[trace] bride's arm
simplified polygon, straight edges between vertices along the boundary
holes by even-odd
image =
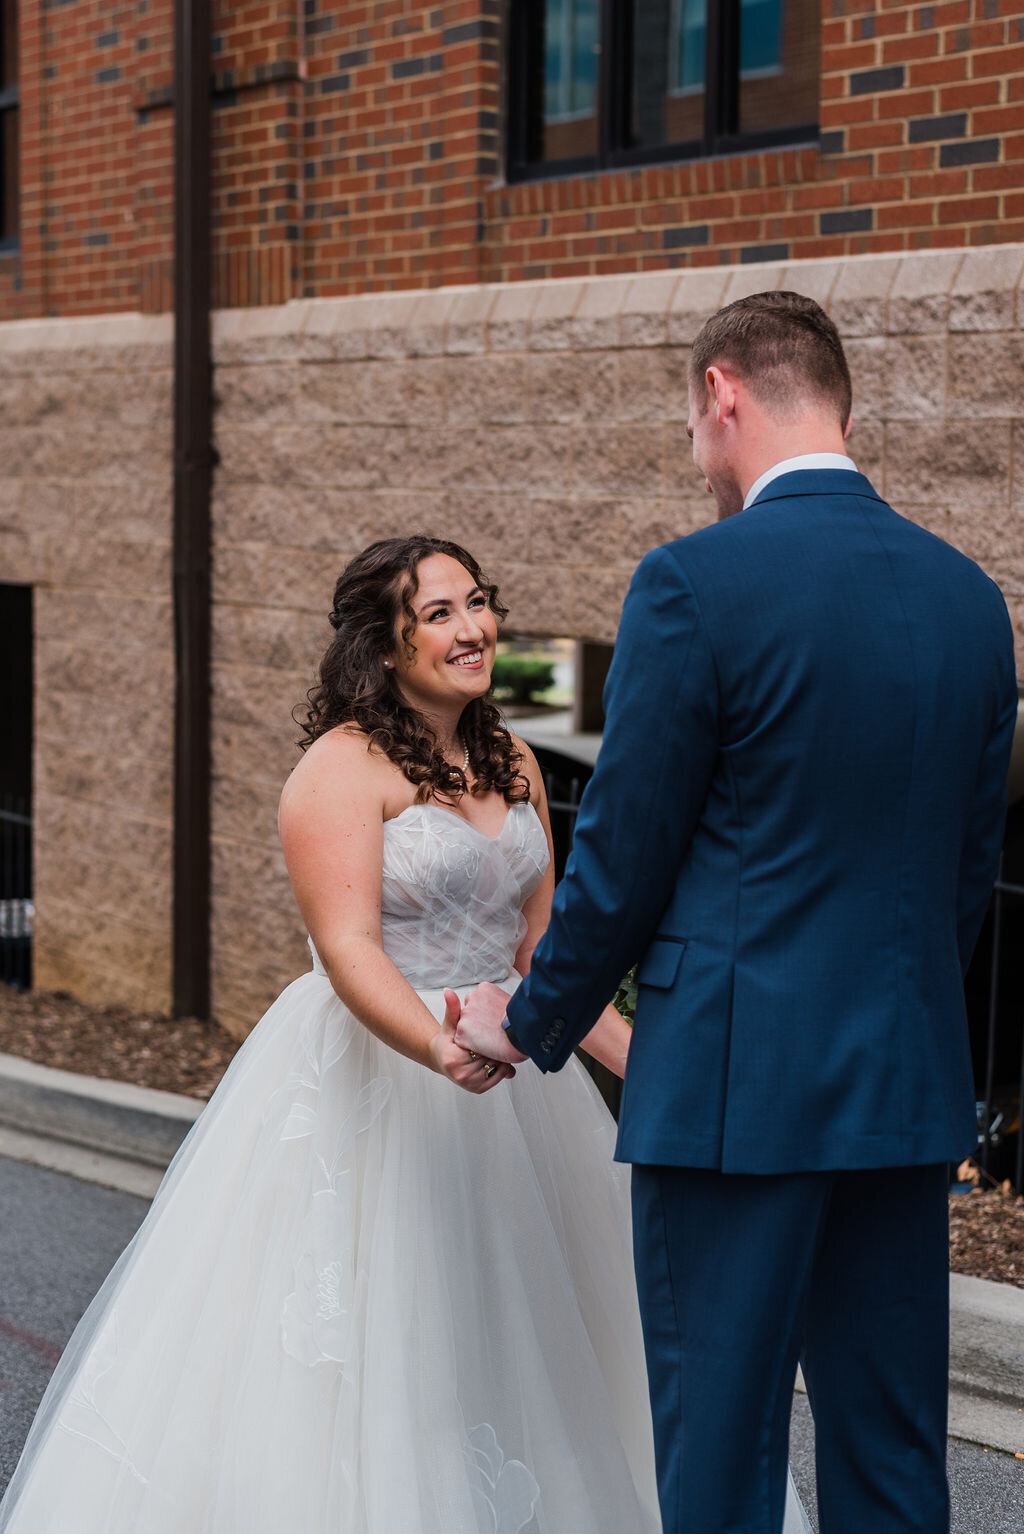
[[[452,1038],[458,1003],[453,993],[449,1005],[453,1025],[441,1028],[420,997],[382,949],[381,912],[384,798],[389,775],[369,752],[364,737],[338,728],[315,741],[286,784],[279,804],[278,827],[291,884],[304,921],[337,996],[372,1033],[392,1049],[474,1091],[487,1090],[514,1072],[506,1065],[487,1079],[478,1065]]]
[[[553,867],[553,847],[548,806],[542,774],[533,752],[520,738],[514,737],[517,747],[523,755],[523,771],[530,781],[532,801],[547,835],[550,862],[541,882],[523,907],[523,914],[527,922],[527,931],[517,952],[515,966],[517,972],[524,977],[529,969],[534,949],[548,926],[555,883]],[[592,1029],[580,1042],[580,1047],[619,1077],[624,1076],[632,1032],[629,1026],[615,1008],[609,1004],[603,1011]]]
[[[632,1030],[615,1007],[609,1004],[600,1015],[592,1030],[582,1039],[579,1046],[620,1078],[624,1078],[632,1034]]]

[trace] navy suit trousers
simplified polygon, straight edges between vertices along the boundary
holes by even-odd
[[[664,1534],[779,1534],[783,1527],[791,1402],[798,1360],[802,1365],[815,1421],[820,1534],[949,1534],[949,1507],[946,1471],[949,1312],[947,1170],[944,1165],[758,1176],[674,1167],[633,1167],[634,1246],[650,1382]]]

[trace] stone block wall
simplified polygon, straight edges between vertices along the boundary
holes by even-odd
[[[524,633],[612,640],[631,571],[646,549],[705,524],[715,512],[693,467],[685,431],[688,346],[703,320],[721,304],[762,288],[791,287],[808,293],[829,308],[845,337],[856,389],[852,456],[898,509],[965,550],[1000,581],[1014,615],[1024,664],[1024,316],[1024,246],[983,250],[483,287],[293,303],[272,309],[222,312],[215,328],[217,412],[215,675],[215,1008],[227,1025],[243,1032],[304,959],[274,830],[278,786],[298,756],[289,711],[302,697],[324,643],[334,578],[345,560],[374,538],[418,530],[458,539],[481,559],[511,608],[509,627]]]
[[[174,680],[171,596],[171,332],[169,319],[114,316],[99,320],[23,322],[0,326],[0,581],[33,585],[35,634],[35,814],[36,984],[98,1001],[164,1009],[170,1006],[171,778]]]
[[[764,287],[797,287],[828,307],[845,338],[856,387],[852,455],[894,506],[978,559],[1001,585],[1013,615],[1024,670],[1024,245],[982,249],[299,301],[260,310],[225,309],[215,317],[217,469],[214,508],[213,838],[214,1010],[240,1036],[307,959],[275,832],[277,796],[298,755],[292,709],[301,704],[330,631],[326,619],[340,566],[373,538],[421,529],[466,543],[499,582],[516,632],[612,641],[630,573],[646,549],[699,527],[715,512],[692,465],[685,429],[688,348],[701,322],[723,302]],[[165,1008],[170,1000],[170,890],[173,646],[170,595],[171,506],[169,325],[138,317],[0,325],[0,580],[35,584],[37,623],[37,982],[98,999]]]

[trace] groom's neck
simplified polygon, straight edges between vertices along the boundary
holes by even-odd
[[[792,458],[812,454],[846,454],[845,435],[834,415],[829,417],[817,411],[781,420],[761,410],[750,413],[736,434],[737,460],[735,466],[736,478],[744,498],[755,481],[777,464]]]

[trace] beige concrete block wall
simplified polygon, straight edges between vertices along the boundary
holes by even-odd
[[[345,560],[374,538],[420,530],[459,539],[481,559],[511,607],[510,626],[520,632],[612,640],[631,571],[646,549],[710,521],[714,510],[693,467],[685,431],[688,348],[702,321],[724,302],[767,287],[805,291],[829,308],[845,337],[855,384],[854,458],[896,507],[979,560],[1004,587],[1024,652],[1024,340],[1020,291],[1024,246],[987,250],[698,271],[291,303],[275,309],[223,312],[215,325],[217,416],[215,679],[215,1006],[223,1022],[243,1033],[305,959],[273,827],[277,792],[297,754],[289,711],[301,698],[323,643],[334,578]]]
[[[42,988],[65,989],[88,999],[164,1009],[170,1005],[170,887],[173,648],[170,582],[171,331],[168,319],[125,315],[93,320],[22,322],[0,326],[0,581],[34,585],[36,673],[35,766],[36,983]]]
[[[213,856],[215,1014],[241,1036],[307,960],[275,833],[276,797],[298,755],[291,713],[311,682],[339,567],[373,538],[420,529],[463,541],[499,582],[518,632],[612,640],[630,573],[648,547],[698,528],[713,515],[685,439],[687,351],[701,322],[723,302],[763,287],[797,287],[829,308],[846,339],[856,387],[853,456],[895,506],[979,560],[1003,586],[1024,654],[1024,334],[1021,292],[1024,246],[688,272],[290,303],[271,310],[231,310],[215,316],[217,470],[214,501]],[[98,1000],[169,1006],[172,714],[170,320],[114,315],[101,320],[0,325],[0,578],[37,588],[37,981]]]

